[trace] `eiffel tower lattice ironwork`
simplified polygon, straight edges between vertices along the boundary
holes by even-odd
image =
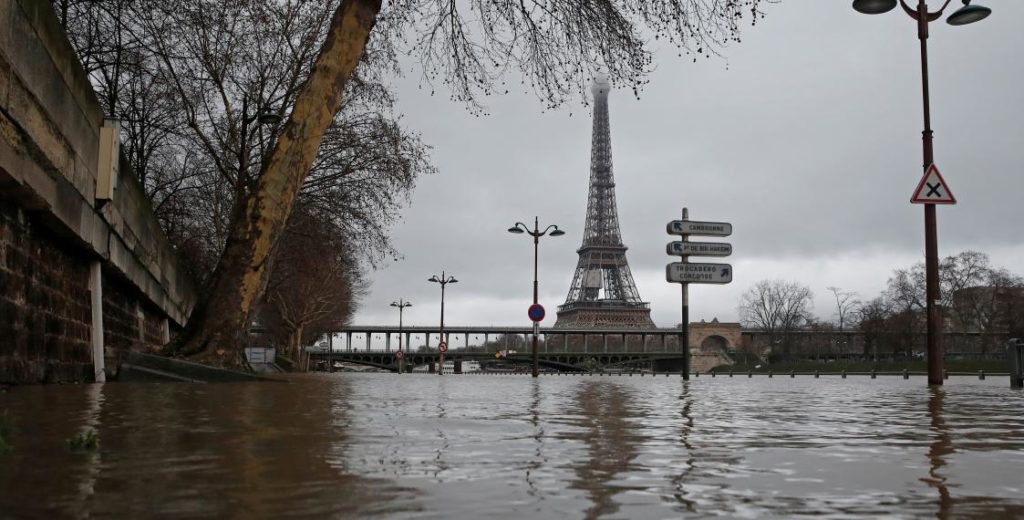
[[[579,259],[565,303],[558,308],[555,327],[612,328],[654,328],[648,303],[641,300],[626,259],[626,247],[622,243],[615,199],[608,103],[610,84],[606,78],[600,77],[593,83],[593,126],[590,183],[586,221],[582,245],[578,250]]]

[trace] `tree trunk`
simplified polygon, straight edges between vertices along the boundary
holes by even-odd
[[[299,367],[297,371],[303,372],[308,371],[308,362],[306,359],[306,352],[303,346],[302,338],[303,334],[303,328],[301,324],[296,329],[294,334],[295,338],[295,349],[297,353],[296,358],[297,367]]]
[[[205,297],[195,308],[183,333],[170,350],[175,353],[197,356],[203,361],[230,366],[241,365],[242,345],[252,305],[265,289],[270,256],[290,214],[299,189],[315,158],[324,132],[340,107],[345,87],[362,55],[381,5],[380,0],[344,0],[334,13],[328,33],[310,75],[296,99],[293,110],[253,191],[234,220],[224,251]]]
[[[296,366],[298,363],[298,342],[296,339],[296,334],[294,330],[289,334],[288,341],[288,356],[293,362]]]

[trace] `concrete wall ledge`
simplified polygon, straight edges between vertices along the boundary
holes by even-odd
[[[184,325],[198,296],[183,264],[162,233],[145,192],[123,158],[113,200],[102,206],[95,198],[100,128],[104,123],[104,113],[85,72],[59,24],[49,0],[0,0],[0,193],[3,204],[15,204],[38,215],[41,222],[79,251],[83,258],[102,258],[104,269],[114,271],[133,286],[178,328]]]
[[[130,352],[121,366],[118,379],[127,377],[128,381],[149,380],[144,376],[164,375],[167,380],[215,383],[267,381],[274,382],[288,382],[281,379],[276,379],[255,374],[228,370],[179,359],[135,352]],[[131,374],[133,370],[144,373],[138,374]]]

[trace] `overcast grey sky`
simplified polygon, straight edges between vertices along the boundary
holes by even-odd
[[[919,49],[914,22],[898,11],[872,17],[853,12],[849,1],[786,0],[766,7],[767,17],[743,33],[743,41],[724,50],[724,59],[689,61],[670,46],[657,49],[651,81],[638,101],[629,91],[613,91],[609,101],[619,219],[630,265],[642,299],[651,303],[652,317],[659,327],[675,326],[679,320],[679,287],[664,280],[667,223],[689,206],[691,219],[732,222],[734,280],[727,286],[692,286],[690,318],[736,321],[739,295],[762,278],[797,280],[813,289],[817,315],[829,320],[835,310],[826,287],[834,285],[870,298],[879,294],[892,270],[923,260],[923,208],[908,201],[920,178],[922,120]],[[397,324],[397,311],[388,304],[401,296],[415,304],[405,311],[405,323],[426,325],[438,322],[440,289],[426,279],[444,270],[460,280],[446,290],[445,322],[451,325],[529,325],[526,310],[532,298],[532,244],[529,237],[505,232],[517,220],[559,224],[566,236],[540,239],[540,301],[549,311],[543,326],[553,326],[556,306],[564,302],[577,260],[584,222],[589,176],[591,113],[581,100],[549,112],[533,94],[519,93],[485,99],[489,115],[476,117],[441,91],[432,97],[413,71],[395,81],[405,124],[429,142],[438,174],[420,180],[402,220],[393,229],[394,243],[404,258],[369,274],[372,284],[354,320],[357,325]],[[1024,275],[1024,131],[1024,30],[1024,1],[988,0],[993,16],[963,28],[932,22],[929,48],[936,163],[959,203],[938,208],[940,256],[971,249],[987,252],[994,263]]]

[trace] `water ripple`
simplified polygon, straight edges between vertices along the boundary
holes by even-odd
[[[752,518],[815,515],[833,518],[894,517],[1015,517],[1024,515],[1024,394],[1005,389],[1005,382],[952,378],[944,389],[928,390],[919,379],[819,378],[702,378],[685,383],[679,377],[527,377],[355,374],[297,376],[290,385],[104,385],[18,388],[0,397],[12,426],[13,451],[0,459],[0,517],[148,517],[185,518],[254,517],[523,518],[657,518],[700,517]],[[70,452],[63,441],[86,429],[98,432],[100,449],[86,453]]]

